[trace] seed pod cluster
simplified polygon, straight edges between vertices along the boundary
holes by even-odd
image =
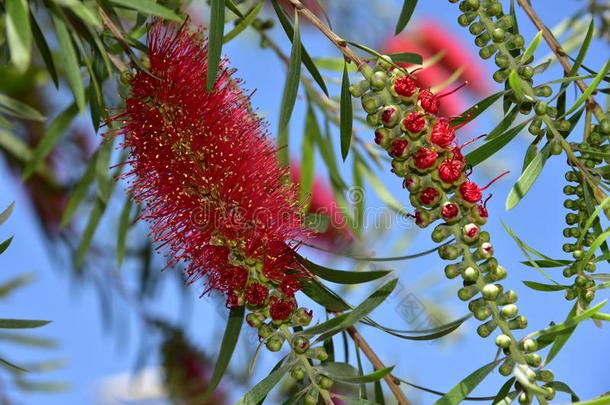
[[[586,253],[595,240],[594,227],[599,225],[599,219],[597,219],[588,227],[586,223],[592,213],[586,201],[594,201],[591,189],[585,180],[582,173],[572,167],[566,174],[564,178],[570,183],[564,187],[563,192],[567,197],[564,202],[564,207],[570,211],[565,218],[567,226],[563,231],[565,237],[576,241],[564,243],[563,250],[567,253],[572,253],[574,260],[563,272],[564,276],[568,278],[574,277],[572,286],[565,291],[566,300],[577,300],[582,308],[586,308],[595,296],[595,281],[587,275],[596,271],[595,257],[593,253],[585,263]],[[591,132],[584,142],[571,144],[572,149],[576,151],[577,158],[592,175],[595,182],[608,181],[610,177],[610,157],[603,157],[610,149],[610,119],[603,119],[601,123],[592,127]]]
[[[369,78],[351,86],[352,95],[361,99],[363,109],[368,113],[367,121],[376,127],[374,141],[386,150],[391,159],[392,172],[403,179],[403,186],[409,191],[409,199],[415,210],[415,223],[423,229],[437,222],[432,232],[432,239],[438,243],[445,242],[438,250],[440,257],[452,262],[446,266],[445,273],[448,278],[462,277],[462,287],[458,292],[458,298],[468,302],[468,308],[481,323],[477,330],[479,336],[486,337],[499,330],[502,337],[496,338],[496,343],[508,357],[503,369],[506,374],[510,374],[515,364],[520,363],[529,370],[536,380],[534,369],[540,365],[540,356],[522,348],[512,334],[512,330],[523,329],[527,326],[527,317],[520,315],[516,304],[517,294],[512,290],[506,290],[499,282],[506,277],[506,271],[493,256],[494,252],[489,233],[480,229],[488,220],[488,212],[482,200],[484,188],[469,179],[466,162],[456,141],[456,126],[448,119],[438,115],[442,95],[438,97],[429,90],[418,87],[413,77],[405,69],[395,68],[388,56],[378,59],[375,68],[364,68],[363,75]]]

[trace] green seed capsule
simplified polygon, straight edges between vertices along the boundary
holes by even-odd
[[[468,26],[471,22],[468,17],[467,14],[469,13],[464,13],[466,14],[461,14],[458,18],[458,24],[463,27],[464,27]]]
[[[392,58],[388,55],[383,55],[377,59],[377,66],[385,71],[389,70],[393,67],[392,62],[393,64]]]
[[[489,272],[491,273],[489,273],[491,281],[499,281],[505,278],[507,274],[506,270],[501,266],[497,266],[497,268]]]
[[[567,120],[560,120],[557,125],[559,130],[560,131],[564,132],[569,131],[571,127],[571,123]]]
[[[600,123],[598,127],[600,132],[605,135],[610,135],[610,119],[603,119]]]
[[[483,33],[476,37],[474,42],[476,46],[481,47],[483,47],[488,44],[491,38],[491,36],[486,32]]]
[[[524,40],[523,36],[519,35],[515,35],[509,42],[509,44],[508,44],[510,49],[519,49],[523,48],[524,44]]]
[[[536,96],[541,97],[548,97],[552,95],[552,89],[550,86],[546,85],[542,85],[535,88],[534,87],[534,92]]]
[[[592,290],[590,290],[585,293],[584,300],[588,303],[592,302],[593,301],[595,297],[595,292]]]
[[[458,297],[463,301],[467,301],[474,297],[479,291],[477,286],[475,285],[469,285],[458,290]]]
[[[510,347],[511,342],[511,338],[509,336],[502,334],[501,334],[497,336],[495,340],[495,344],[499,347],[504,349]]]
[[[566,288],[564,295],[565,299],[570,301],[575,299],[577,295],[577,293],[572,288],[568,288],[567,290]]]
[[[494,72],[493,76],[493,80],[499,83],[504,83],[508,76],[508,71],[505,69],[501,69]]]
[[[449,237],[452,233],[452,231],[450,227],[446,225],[442,224],[438,224],[434,229],[431,235],[432,240],[437,243],[439,243],[443,241]]]
[[[480,1],[478,0],[466,0],[466,3],[468,7],[470,10],[475,11],[479,9],[480,5]]]
[[[438,249],[439,255],[442,259],[449,260],[455,260],[460,255],[461,251],[461,249],[454,245],[445,245]]]
[[[478,269],[471,267],[467,267],[462,274],[464,280],[468,282],[472,282],[476,281],[479,277],[480,273]]]
[[[546,399],[550,401],[554,399],[556,392],[556,391],[553,387],[547,386],[546,386],[542,388],[546,391],[545,398]]]
[[[547,111],[548,105],[547,103],[542,101],[538,101],[535,105],[534,108],[535,114],[540,116],[545,115]]]
[[[293,351],[298,354],[304,354],[309,349],[310,345],[309,339],[304,336],[298,335],[296,335],[293,339],[291,343]]]
[[[562,153],[563,149],[562,144],[558,141],[553,141],[553,142],[551,145],[551,154],[554,155],[558,155]]]
[[[445,266],[445,274],[447,278],[452,279],[456,277],[461,273],[460,269],[457,265],[453,264],[448,264],[450,265]]]
[[[503,68],[505,68],[509,66],[509,60],[508,56],[498,53],[495,58],[495,63],[498,67]]]
[[[530,394],[526,392],[522,392],[519,396],[518,398],[518,402],[523,405],[527,405],[531,404],[532,400],[532,398]]]
[[[496,45],[490,45],[483,47],[479,52],[479,56],[483,59],[488,59],[492,57],[495,53],[497,49]]]
[[[473,314],[476,319],[481,321],[485,320],[491,316],[491,312],[489,308],[485,307],[481,307],[476,309],[473,312]]]
[[[498,3],[492,3],[486,10],[486,14],[491,17],[498,16],[502,15],[502,6]]]

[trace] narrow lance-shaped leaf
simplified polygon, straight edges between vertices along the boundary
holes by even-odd
[[[298,15],[295,10],[295,17],[291,52],[289,62],[286,82],[284,87],[283,94],[281,101],[281,106],[279,120],[279,132],[282,133],[288,126],[295,104],[299,86],[301,67],[301,48]],[[280,148],[287,148],[287,144],[280,144]],[[287,158],[286,160],[285,164],[287,164]]]
[[[314,80],[326,95],[329,95],[326,85],[323,78],[315,64],[303,45],[301,44],[302,61]],[[277,2],[277,0],[271,0],[272,5],[284,30],[291,40],[294,36],[293,28],[287,15]]]
[[[46,119],[41,113],[32,107],[20,101],[2,94],[0,94],[0,111],[13,116],[24,119],[37,121],[41,122]]]
[[[15,202],[12,202],[9,206],[0,213],[0,225],[1,225],[9,218],[13,211]]]
[[[63,228],[69,223],[86,195],[89,187],[95,178],[96,160],[95,155],[90,161],[83,175],[71,192],[70,197],[62,215],[60,226]]]
[[[6,0],[5,4],[6,14],[6,26],[7,40],[10,51],[12,62],[19,72],[25,72],[30,65],[31,57],[31,52],[32,34],[30,26],[30,20],[27,0]]]
[[[229,315],[225,331],[212,377],[209,383],[207,391],[205,396],[205,400],[209,399],[220,382],[231,359],[237,343],[244,319],[244,306],[239,306],[241,307],[232,308]]]
[[[265,3],[264,1],[261,1],[255,6],[241,19],[239,21],[235,27],[223,37],[223,43],[227,43],[236,37],[249,26],[251,25],[258,15],[262,9]]]
[[[25,167],[22,179],[26,180],[36,171],[41,163],[48,155],[52,150],[66,130],[76,115],[78,111],[76,103],[74,103],[56,117],[47,129],[33,152],[32,158]]]
[[[579,98],[565,114],[566,116],[577,110],[593,93],[597,88],[599,84],[606,74],[610,68],[610,60],[608,60],[600,70],[596,76],[587,88],[582,94]]]
[[[122,264],[125,255],[126,237],[129,228],[130,216],[132,205],[131,198],[127,196],[120,215],[119,219],[119,223],[117,237],[117,259],[119,266]]]
[[[274,370],[265,378],[258,383],[254,387],[235,403],[235,405],[255,405],[262,401],[271,390],[277,385],[287,372],[289,369],[289,365],[285,365]]]
[[[13,237],[11,237],[0,243],[0,254],[2,254],[10,245],[13,239]]]
[[[316,275],[328,281],[341,284],[359,284],[375,280],[383,277],[389,274],[391,270],[358,271],[337,270],[325,267],[312,262],[300,256],[299,259],[307,269]]]
[[[166,7],[163,6],[154,0],[111,0],[111,3],[136,10],[146,14],[161,17],[170,20],[176,21],[180,21],[183,19],[174,12]],[[224,4],[223,7],[224,10]]]
[[[341,153],[344,161],[346,159],[349,152],[351,142],[353,125],[353,112],[351,95],[349,91],[349,75],[347,67],[347,63],[345,61],[342,80],[340,104],[340,129],[341,149]]]
[[[484,112],[506,93],[506,91],[503,91],[493,94],[478,102],[469,108],[457,117],[453,118],[451,121],[451,126],[457,126],[463,123],[467,120],[471,120],[475,118]]]
[[[499,363],[499,360],[490,363],[480,368],[465,378],[441,398],[434,403],[434,405],[454,405],[459,403],[483,381]]]
[[[64,21],[64,15],[60,10],[56,9],[57,11],[52,14],[52,18],[58,41],[62,51],[61,54],[62,58],[61,63],[65,70],[67,79],[80,112],[84,112],[86,107],[84,86],[77,55],[68,29]]]
[[[47,42],[33,14],[30,11],[30,18],[32,25],[32,32],[34,40],[46,66],[48,72],[56,88],[60,87],[59,86],[59,81],[56,68],[53,59],[52,55]]]
[[[397,35],[404,30],[408,23],[411,18],[417,4],[417,0],[403,0],[403,4],[397,23],[395,30],[395,35]]]
[[[313,183],[315,162],[315,146],[316,138],[321,136],[319,127],[312,106],[308,105],[305,122],[305,127],[303,132],[301,165],[300,170],[300,182],[299,191],[300,201],[309,203],[308,199],[311,193]]]
[[[540,174],[550,154],[551,149],[550,144],[547,144],[536,156],[530,163],[519,178],[511,190],[507,198],[505,205],[506,209],[509,210],[515,207],[527,193],[534,183]]]
[[[211,10],[210,15],[210,25],[208,37],[208,48],[207,73],[206,84],[208,92],[211,92],[215,83],[221,56],[224,30],[225,16],[225,7],[224,0],[211,0],[210,3]]]
[[[473,166],[475,166],[492,156],[506,145],[517,136],[519,132],[529,123],[526,121],[512,128],[498,136],[486,142],[478,148],[467,154],[466,159],[467,163]]]
[[[521,59],[524,63],[532,56],[533,56],[538,46],[542,36],[542,31],[539,31],[534,38],[521,57]]]
[[[35,320],[13,319],[0,319],[0,329],[24,329],[37,328],[48,324],[51,321],[41,320]]]

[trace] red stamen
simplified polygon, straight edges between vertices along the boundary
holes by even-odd
[[[485,190],[489,187],[495,182],[506,175],[510,173],[510,171],[506,171],[504,172],[493,179],[485,186],[480,189],[481,190]]]

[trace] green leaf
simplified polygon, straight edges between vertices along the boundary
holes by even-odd
[[[466,159],[467,163],[473,166],[476,166],[495,154],[517,136],[527,123],[526,121],[516,126],[486,142],[478,148],[467,154]]]
[[[478,102],[462,113],[456,117],[451,120],[451,126],[458,126],[462,124],[466,121],[471,121],[472,120],[484,112],[506,93],[506,91],[503,91],[493,94]]]
[[[608,230],[598,236],[594,241],[586,252],[583,258],[583,263],[588,263],[591,259],[596,250],[610,237],[610,230]]]
[[[85,95],[85,91],[77,54],[75,49],[68,29],[62,17],[66,17],[60,12],[56,13],[52,13],[52,18],[58,40],[61,50],[61,61],[60,65],[64,67],[67,79],[78,107],[79,111],[84,112],[86,107]]]
[[[590,318],[594,314],[598,312],[605,306],[608,301],[608,298],[598,304],[581,312],[580,314],[569,317],[562,323],[553,325],[532,334],[534,336],[546,337],[551,336],[555,336],[560,333],[577,325],[581,322]]]
[[[523,100],[526,96],[524,92],[522,79],[519,76],[516,70],[511,70],[508,77],[508,84],[515,94],[517,100]]]
[[[321,283],[317,278],[312,278],[301,282],[301,291],[315,302],[321,305],[330,312],[341,312],[352,308],[340,297]]]
[[[350,147],[352,135],[353,119],[353,114],[352,99],[349,90],[350,83],[349,82],[349,74],[347,68],[347,61],[344,64],[344,69],[342,79],[340,106],[340,128],[341,150],[342,157],[344,161],[347,157]]]
[[[417,0],[403,0],[403,4],[396,26],[395,31],[395,35],[397,35],[404,30],[408,23],[411,18],[417,4]]]
[[[24,329],[37,328],[48,324],[51,321],[41,320],[35,320],[13,319],[0,319],[0,329]]]
[[[339,395],[336,395],[336,398],[340,399],[342,403],[344,403],[347,405],[380,405],[376,402],[374,402],[367,399],[360,398],[356,398]]]
[[[502,134],[509,129],[512,124],[517,116],[518,116],[519,110],[518,106],[515,106],[502,120],[493,130],[489,132],[485,138],[486,142],[494,139]]]
[[[15,384],[23,391],[38,392],[62,392],[68,390],[70,387],[70,385],[64,382],[49,382],[27,381],[20,378],[15,380]]]
[[[27,180],[38,168],[52,150],[66,130],[78,112],[76,103],[73,103],[55,118],[43,134],[41,139],[34,150],[31,159],[25,167],[23,171],[22,180]]]
[[[258,15],[262,9],[265,3],[264,1],[261,1],[248,12],[235,26],[232,30],[223,37],[223,43],[225,44],[227,43],[236,37],[249,26],[251,25]]]
[[[32,34],[30,24],[28,5],[27,0],[6,0],[5,4],[6,14],[6,30],[7,40],[11,55],[11,61],[18,71],[22,73],[27,70],[31,62]]]
[[[55,69],[55,62],[53,62],[53,56],[45,38],[40,27],[36,21],[31,11],[30,14],[30,20],[32,23],[32,35],[34,36],[34,40],[42,58],[47,68],[47,71],[51,77],[56,88],[59,88],[59,80],[57,76],[57,69]]]
[[[361,322],[363,323],[381,330],[393,336],[403,339],[417,341],[434,340],[440,338],[449,334],[460,327],[465,321],[471,317],[471,313],[458,319],[435,328],[422,330],[403,331],[387,328],[367,318]],[[408,332],[412,335],[407,335]]]
[[[521,264],[532,267],[538,266],[544,268],[551,268],[564,267],[572,263],[571,261],[567,260],[560,260],[556,259],[550,260],[543,259],[541,260],[532,260],[532,262],[528,261],[522,261]]]
[[[492,403],[492,405],[493,405],[497,404],[501,402],[506,398],[515,382],[516,379],[514,376],[505,382],[497,394]]]
[[[391,270],[359,271],[354,271],[336,270],[319,265],[312,262],[303,257],[299,256],[299,260],[303,263],[304,267],[321,278],[328,281],[340,284],[359,284],[372,281],[383,277],[391,273]]]
[[[124,7],[136,10],[145,14],[150,15],[161,17],[165,19],[176,21],[182,21],[181,17],[171,10],[159,4],[154,0],[111,0],[111,3]],[[224,4],[223,9],[224,11]],[[221,36],[222,39],[222,33]]]
[[[216,81],[218,69],[220,62],[222,49],[224,29],[225,19],[225,7],[224,0],[211,0],[210,5],[211,9],[210,14],[210,22],[208,38],[207,73],[206,83],[208,92],[211,92]]]
[[[12,213],[13,212],[15,203],[13,201],[9,206],[0,213],[0,225],[1,225],[9,218]]]
[[[486,365],[480,368],[469,375],[442,397],[433,404],[436,405],[454,405],[459,403],[483,381],[487,375],[491,373],[500,362],[500,360],[497,360]]]
[[[534,183],[542,171],[546,162],[550,155],[550,144],[547,144],[535,157],[526,168],[510,191],[505,204],[506,210],[510,210],[516,206],[527,193]]]
[[[406,63],[411,64],[422,65],[423,59],[421,55],[416,53],[408,52],[402,52],[398,53],[393,53],[387,54],[392,60],[395,63]],[[415,1],[417,0],[410,0]],[[411,1],[407,0],[405,1]]]
[[[393,279],[378,289],[365,300],[351,311],[347,313],[347,315],[334,329],[327,332],[323,336],[318,337],[317,341],[323,341],[337,333],[350,327],[374,310],[377,307],[389,296],[396,286],[398,279]]]
[[[253,388],[237,401],[235,405],[256,405],[265,398],[268,393],[277,385],[287,372],[289,369],[289,365],[284,365],[271,372],[267,377],[256,384]]]
[[[606,74],[610,68],[610,60],[608,60],[587,88],[581,95],[568,111],[565,112],[564,116],[566,116],[577,110],[593,93],[597,88],[599,84]]]
[[[102,217],[106,207],[106,204],[98,198],[96,198],[88,217],[87,223],[83,232],[80,238],[76,253],[74,259],[75,265],[77,268],[81,268],[85,261],[85,259],[90,247],[94,236]]]
[[[329,95],[326,85],[322,76],[313,61],[303,45],[301,45],[301,49],[302,61],[306,68],[310,73],[313,79],[327,96]],[[277,0],[271,0],[271,3],[286,34],[291,40],[294,36],[294,30],[287,15],[277,2]]]
[[[2,254],[8,247],[11,243],[13,239],[13,237],[11,237],[1,243],[0,244],[0,254]]]
[[[298,91],[300,79],[301,63],[301,47],[299,26],[298,19],[298,14],[295,10],[295,20],[292,40],[292,44],[286,82],[284,87],[283,94],[281,101],[281,106],[279,120],[279,131],[282,132],[287,128],[294,108]],[[280,148],[287,148],[287,145],[280,144]]]
[[[550,292],[561,291],[571,287],[570,286],[562,285],[554,285],[540,283],[532,281],[523,281],[524,284],[530,288],[537,291]]]
[[[305,122],[304,133],[302,144],[302,152],[300,172],[299,199],[301,202],[309,204],[308,200],[312,190],[314,174],[315,160],[315,146],[316,138],[321,136],[320,130],[312,106],[308,105]]]
[[[93,2],[84,2],[77,0],[54,0],[54,2],[64,7],[68,8],[80,18],[85,24],[94,28],[101,28],[102,24],[100,16],[98,11]],[[136,4],[140,1],[135,1]]]
[[[524,63],[532,56],[533,56],[538,46],[542,36],[543,31],[539,31],[534,38],[521,57],[521,61]]]
[[[412,383],[408,381],[404,380],[400,378],[397,378],[401,384],[404,384],[422,391],[437,395],[442,396],[446,395],[446,393],[418,385]],[[490,401],[496,398],[494,397],[496,396],[476,397],[467,396],[463,400],[474,401]]]
[[[26,273],[15,277],[5,282],[0,285],[0,297],[6,297],[15,290],[19,288],[32,282],[35,278],[34,274],[30,273]]]
[[[575,403],[580,400],[577,394],[566,384],[560,381],[554,381],[548,384],[548,385],[555,389],[556,391],[560,391],[569,394],[571,398],[572,403]],[[578,402],[578,404],[601,405],[606,405],[610,403],[609,398],[605,397],[607,402]]]
[[[97,160],[95,154],[90,161],[83,175],[70,194],[70,198],[62,215],[60,226],[63,228],[69,223],[86,195],[89,187],[95,177],[96,162]]]
[[[359,375],[357,370],[348,364],[342,363],[336,363],[330,362],[316,368],[322,374],[329,376],[334,380],[346,383],[353,384],[370,383],[381,379],[392,372],[394,366],[381,369],[365,375]]]
[[[120,267],[121,265],[125,254],[126,238],[130,223],[130,216],[132,205],[131,198],[127,196],[120,215],[117,236],[117,261]]]
[[[30,120],[42,122],[46,119],[40,112],[26,104],[20,101],[2,94],[0,94],[0,112],[4,112],[15,117]]]
[[[244,306],[233,308],[230,311],[219,354],[217,359],[212,377],[209,383],[204,402],[208,400],[212,395],[220,382],[229,364],[238,341],[244,318]],[[251,403],[255,404],[259,401],[257,400]],[[246,404],[250,404],[250,402],[245,402]]]
[[[11,362],[0,357],[0,365],[4,365],[6,367],[10,370],[20,372],[27,372],[29,371]]]
[[[0,333],[0,341],[26,346],[36,347],[41,348],[53,348],[57,347],[57,343],[54,340],[45,338],[38,337],[34,337],[29,335],[25,335],[10,333]]]

